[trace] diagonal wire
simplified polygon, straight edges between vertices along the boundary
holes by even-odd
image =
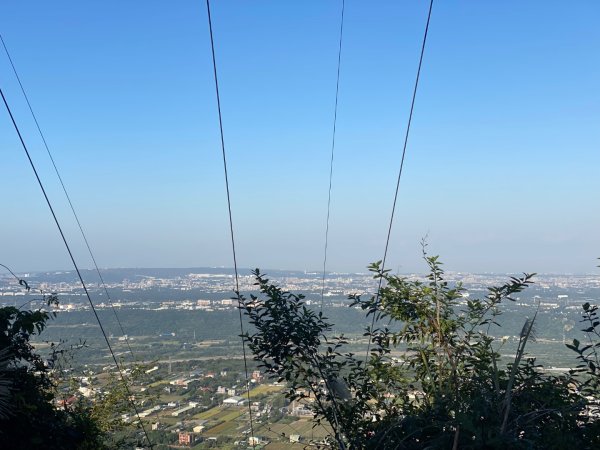
[[[393,202],[388,229],[384,253],[380,270],[384,270],[386,261],[394,217],[403,169],[414,109],[422,65],[426,44],[433,5],[434,0],[430,0],[428,14],[422,42],[420,55],[417,72],[414,85],[410,110],[404,140],[402,155],[397,180]],[[370,349],[372,342],[372,335],[376,317],[376,314],[373,315],[371,326],[371,333],[369,339],[365,360],[365,363],[369,356]],[[382,285],[383,277],[380,277],[375,300],[375,308],[378,308],[380,299],[380,293]]]
[[[255,448],[254,429],[252,415],[250,396],[248,368],[245,343],[243,336],[244,332],[242,313],[242,306],[239,285],[239,278],[236,254],[231,202],[229,185],[225,144],[221,108],[215,51],[210,4],[210,0],[206,0],[207,13],[211,46],[213,70],[214,76],[218,115],[219,122],[220,136],[227,200],[229,223],[233,259],[235,275],[235,291],[238,303],[238,307],[244,363],[246,388],[248,403],[248,408],[252,443],[252,447]]]
[[[323,309],[326,274],[328,242],[330,215],[331,198],[334,155],[336,136],[337,115],[338,107],[340,72],[343,37],[344,14],[345,8],[345,0],[342,0],[341,18],[340,22],[339,43],[337,63],[337,68],[336,87],[332,137],[330,164],[327,209],[325,237],[322,280],[321,297],[321,303],[320,308]]]
[[[50,159],[61,186],[82,236],[106,295],[109,303],[112,309],[120,329],[122,336],[125,338],[126,344],[133,359],[135,359],[135,356],[130,345],[129,340],[116,311],[104,280],[102,276],[98,265],[80,221],[62,178],[38,121],[17,71],[14,63],[2,35],[0,33],[0,39],[13,71],[29,109],[45,148]]]
[[[25,153],[45,199],[69,256],[78,276],[87,298],[108,347],[125,388],[129,399],[131,399],[132,395],[122,370],[118,362],[95,307],[92,301],[88,290],[64,233],[42,182],[17,124],[1,87],[0,94]],[[153,445],[139,414],[138,408],[133,400],[130,400],[147,441],[152,449]]]

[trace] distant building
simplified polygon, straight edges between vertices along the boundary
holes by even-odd
[[[166,332],[168,333],[163,333],[159,334],[159,337],[175,337],[176,335],[176,333],[174,332]]]
[[[139,413],[140,418],[143,418],[148,416],[155,412],[160,411],[161,407],[160,405],[157,405],[155,406]]]
[[[77,397],[73,395],[65,399],[56,400],[57,407],[64,408],[65,408],[72,405],[77,401]]]
[[[302,440],[303,439],[301,435],[297,434],[290,434],[289,438],[289,442],[292,443],[300,443]]]
[[[81,387],[78,388],[78,391],[85,397],[91,397],[94,393],[95,392],[93,389],[86,387],[81,386]]]
[[[246,401],[243,397],[237,396],[233,396],[224,400],[223,403],[224,405],[237,406],[242,406],[245,402]]]
[[[158,370],[159,368],[159,366],[157,365],[153,367],[152,368],[145,371],[146,374],[149,374],[153,372]]]
[[[302,417],[303,416],[312,416],[313,412],[305,406],[303,404],[302,406],[296,407],[292,409],[291,414],[291,415],[296,416]]]
[[[195,407],[190,405],[185,407],[184,407],[171,413],[171,416],[176,417],[189,411],[195,408]]]
[[[263,374],[258,370],[254,371],[253,370],[251,378],[256,381],[259,382],[262,380],[263,376]]]
[[[180,432],[179,435],[179,445],[183,445],[190,446],[195,442],[195,437],[194,433],[186,432]]]
[[[248,445],[255,447],[256,446],[264,446],[269,444],[269,441],[266,440],[260,437],[252,436],[248,438]]]

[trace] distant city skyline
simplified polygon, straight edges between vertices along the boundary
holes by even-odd
[[[575,4],[509,1],[494,3],[435,3],[389,251],[388,269],[424,273],[419,240],[428,235],[429,253],[440,254],[447,270],[475,273],[598,273],[600,250],[600,176],[600,95],[599,26],[600,4],[588,0]],[[63,2],[54,5],[40,0],[26,3],[6,2],[0,6],[0,28],[101,267],[232,267],[232,261],[206,14],[203,2]],[[319,271],[322,267],[341,1],[249,2],[233,1],[212,3],[238,262],[239,267]],[[428,4],[424,2],[346,1],[327,271],[365,272],[368,263],[382,259],[412,88]],[[70,262],[5,110],[0,113],[0,262],[17,271],[72,270]],[[81,267],[93,267],[4,52],[0,47],[0,81]]]

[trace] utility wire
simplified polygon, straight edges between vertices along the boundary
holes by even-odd
[[[29,109],[45,148],[50,159],[61,186],[82,236],[104,290],[119,327],[122,335],[125,338],[126,344],[133,359],[135,360],[135,356],[130,345],[129,340],[116,311],[104,280],[102,276],[98,265],[80,221],[62,178],[38,121],[17,71],[14,63],[2,35],[0,33],[0,39],[13,71]]]
[[[250,396],[248,368],[245,344],[243,336],[244,332],[242,312],[242,306],[239,285],[239,278],[236,253],[232,213],[226,154],[219,89],[213,32],[210,5],[210,0],[206,0],[207,13],[211,46],[213,70],[214,76],[219,124],[221,146],[225,181],[231,242],[235,276],[235,292],[237,297],[240,326],[244,364],[246,389],[247,394],[251,436],[252,440],[252,447],[255,448],[254,430],[252,416]]]
[[[32,169],[48,206],[66,249],[80,281],[92,310],[108,347],[125,388],[129,399],[133,398],[132,397],[127,381],[121,369],[95,307],[92,301],[88,290],[59,221],[42,182],[17,124],[1,87],[0,88],[0,94],[26,155]],[[145,427],[141,419],[138,409],[133,400],[130,401],[138,418],[144,434],[151,448],[154,446],[149,437]]]
[[[392,227],[394,218],[401,178],[403,170],[408,141],[412,120],[417,92],[427,39],[432,9],[434,0],[430,0],[428,14],[422,42],[420,55],[417,72],[414,85],[410,110],[404,140],[402,155],[397,180],[393,202],[388,229],[384,253],[380,270],[384,270],[387,256]],[[380,294],[383,278],[380,276],[375,302],[375,307],[378,308],[380,299]],[[366,362],[369,356],[370,349],[372,342],[372,333],[369,339],[365,361]],[[371,326],[371,334],[375,323],[376,314],[373,314]]]
[[[327,260],[328,240],[329,230],[332,182],[334,155],[336,136],[337,115],[338,107],[340,72],[343,37],[344,14],[345,8],[345,0],[342,0],[341,18],[340,22],[339,43],[337,65],[336,87],[334,112],[332,136],[329,178],[327,209],[324,250],[323,267],[321,298],[321,311],[323,308],[326,273]]]

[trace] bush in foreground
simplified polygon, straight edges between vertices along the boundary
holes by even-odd
[[[257,269],[254,273],[261,295],[248,298],[239,295],[242,307],[254,329],[243,336],[260,365],[269,376],[288,383],[287,399],[304,403],[313,411],[316,427],[323,421],[332,427],[330,443],[342,449],[421,449],[425,448],[478,449],[529,449],[600,448],[600,422],[595,418],[599,380],[597,319],[595,306],[585,305],[584,319],[590,343],[582,347],[576,340],[570,347],[578,353],[580,367],[572,373],[552,376],[543,374],[534,359],[525,356],[526,343],[535,338],[535,316],[523,322],[514,359],[506,365],[501,362],[498,350],[501,345],[489,332],[498,325],[503,305],[532,283],[533,274],[510,278],[504,285],[489,288],[483,299],[468,299],[461,284],[451,286],[445,279],[439,258],[423,253],[429,270],[426,282],[414,281],[392,274],[377,263],[369,267],[375,279],[381,282],[379,292],[367,300],[352,295],[352,306],[359,306],[377,326],[364,330],[370,344],[367,357],[344,351],[347,342],[343,336],[331,336],[332,325],[323,314],[306,306],[303,296],[284,291],[270,281]],[[400,348],[404,350],[400,359],[392,357],[391,351]]]

